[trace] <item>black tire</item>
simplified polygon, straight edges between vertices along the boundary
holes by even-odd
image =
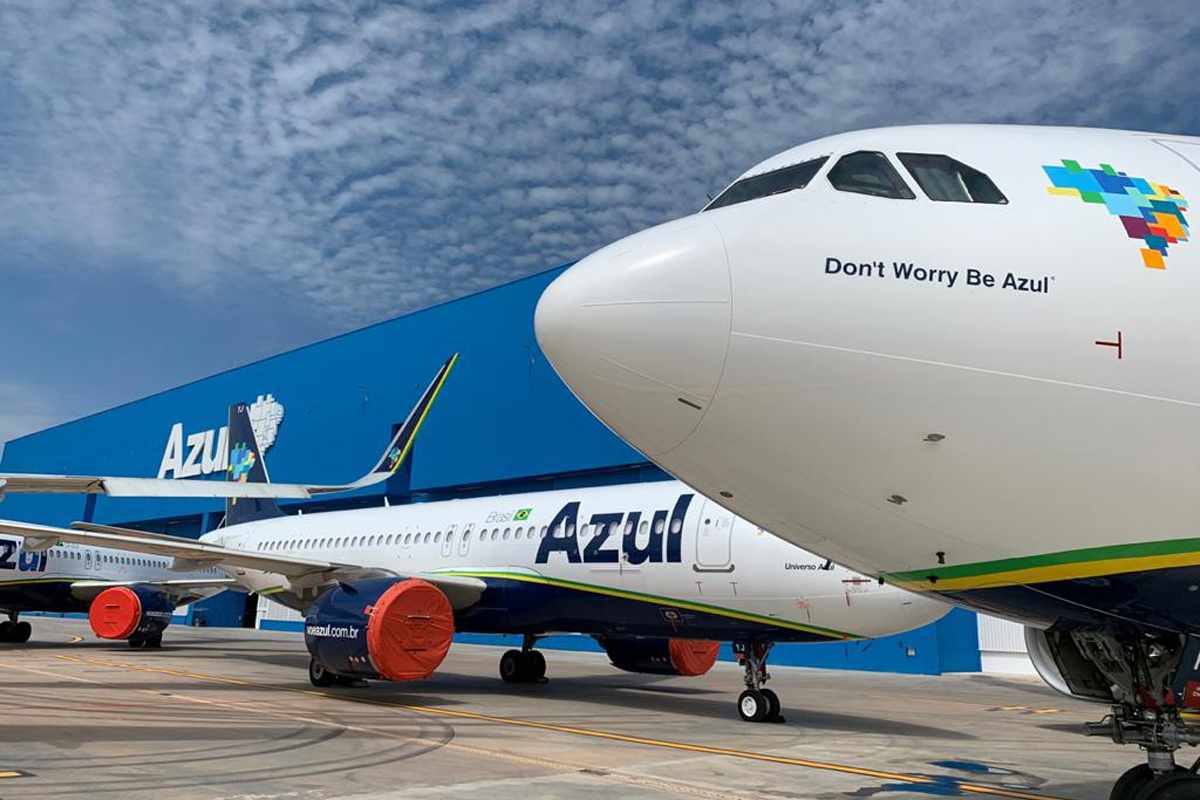
[[[505,652],[500,660],[499,671],[501,678],[507,683],[519,683],[525,681],[526,669],[526,661],[521,651],[513,649]]]
[[[162,646],[162,634],[160,633],[146,639],[144,641],[143,647],[146,649],[160,649]]]
[[[127,640],[130,648],[136,649],[140,649],[146,646],[146,640],[139,636],[132,636]]]
[[[781,702],[777,694],[772,689],[764,688],[759,691],[766,699],[768,703],[768,710],[764,719],[769,722],[782,721],[781,706]]]
[[[531,682],[541,681],[545,676],[547,665],[544,655],[540,651],[534,650],[526,652],[526,679]]]
[[[1200,797],[1200,776],[1187,770],[1180,770],[1158,778],[1145,786],[1134,796],[1132,800],[1195,800]]]
[[[1139,792],[1154,779],[1155,775],[1148,765],[1144,763],[1135,766],[1126,771],[1115,783],[1109,795],[1109,800],[1134,800]]]
[[[14,623],[8,620],[0,621],[0,642],[12,642],[13,630],[15,626]]]
[[[32,632],[32,626],[27,622],[22,621],[14,624],[11,635],[8,641],[19,644],[26,643],[30,639]]]
[[[310,682],[314,687],[323,688],[327,688],[333,686],[337,678],[335,675],[314,659],[310,659],[309,670],[308,668]]]
[[[752,722],[760,722],[764,721],[769,710],[769,702],[760,690],[748,689],[741,693],[738,700],[738,711],[743,721]]]

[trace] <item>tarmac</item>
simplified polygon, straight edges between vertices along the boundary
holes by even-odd
[[[1106,797],[1117,776],[1144,757],[1135,749],[1082,735],[1082,724],[1102,717],[1107,709],[1061,696],[1034,679],[973,675],[917,676],[775,667],[770,685],[782,698],[786,723],[754,724],[740,722],[734,702],[742,688],[740,668],[722,662],[701,678],[668,678],[619,672],[600,654],[547,650],[548,682],[535,685],[507,685],[496,674],[501,648],[455,644],[440,670],[428,681],[404,684],[373,682],[366,688],[314,689],[307,679],[308,657],[300,634],[242,630],[170,627],[161,650],[138,650],[94,639],[85,621],[32,618],[35,639],[25,645],[0,645],[0,670],[8,711],[0,728],[0,798],[98,797],[125,800],[391,798],[574,798],[801,798],[819,800],[955,797],[1091,800]]]

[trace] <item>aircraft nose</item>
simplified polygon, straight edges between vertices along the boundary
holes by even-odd
[[[588,256],[559,276],[542,294],[534,316],[537,341],[560,376],[588,408],[617,433],[651,456],[663,453],[682,443],[697,425],[716,392],[730,332],[731,296],[729,264],[721,234],[711,221],[693,217],[661,225],[619,241]]]

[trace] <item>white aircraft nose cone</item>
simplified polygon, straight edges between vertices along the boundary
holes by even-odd
[[[730,331],[731,296],[729,267],[721,234],[710,221],[694,216],[641,232],[602,249],[580,261],[553,282],[542,295],[534,317],[537,341],[560,376],[593,413],[638,449],[653,456],[677,447],[695,429],[717,390]]]

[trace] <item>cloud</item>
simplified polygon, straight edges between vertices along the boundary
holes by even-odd
[[[4,445],[9,440],[40,430],[62,420],[61,412],[53,401],[43,396],[40,390],[33,387],[9,382],[0,381],[0,457],[2,457]]]
[[[28,0],[0,6],[0,238],[26,270],[52,273],[136,269],[169,287],[213,297],[247,277],[276,288],[264,303],[306,304],[333,329],[359,324],[472,291],[572,259],[631,231],[693,210],[740,172],[774,152],[833,131],[885,124],[938,121],[1047,122],[1196,131],[1199,88],[1188,57],[1200,35],[1196,14],[1185,2],[1143,5],[1132,15],[1122,3],[947,3],[940,0],[731,4],[709,0],[572,6],[535,0],[395,6],[378,2],[311,2],[302,10],[276,0],[234,0],[187,9],[171,4],[80,3]],[[49,249],[76,254],[71,261],[46,261]]]

